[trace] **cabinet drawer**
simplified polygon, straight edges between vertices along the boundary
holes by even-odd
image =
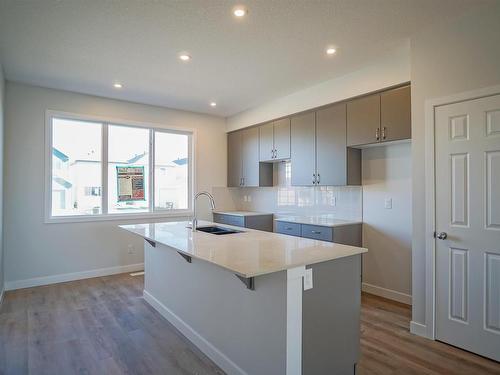
[[[303,224],[301,230],[301,236],[305,238],[327,241],[333,241],[333,228],[320,226],[311,225],[307,225]]]
[[[230,225],[242,227],[245,227],[245,219],[243,216],[227,215],[214,213],[213,216],[213,221],[217,223]]]
[[[276,224],[276,232],[278,233],[291,235],[296,236],[300,236],[301,234],[301,224],[285,222],[277,221]]]

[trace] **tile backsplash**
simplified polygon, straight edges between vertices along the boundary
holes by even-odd
[[[274,163],[274,187],[239,188],[214,187],[213,191],[217,204],[217,210],[241,210],[271,212],[277,216],[296,215],[328,215],[333,218],[352,220],[362,220],[362,186],[335,186],[297,187],[291,186],[291,162]]]

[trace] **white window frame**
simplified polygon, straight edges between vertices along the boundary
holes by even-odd
[[[46,110],[45,121],[45,146],[44,150],[45,168],[45,187],[44,192],[45,204],[45,223],[60,223],[83,222],[117,220],[154,219],[164,217],[175,217],[186,218],[192,216],[192,200],[195,183],[195,153],[194,146],[196,138],[196,133],[194,129],[184,128],[174,128],[164,125],[145,122],[138,122],[106,117],[85,115],[51,110]],[[102,200],[101,207],[102,213],[94,215],[80,215],[52,216],[52,158],[53,118],[102,123],[102,134],[101,139],[102,147],[101,170],[102,187],[101,194]],[[150,146],[149,155],[148,194],[149,194],[149,212],[129,213],[108,213],[108,129],[109,125],[148,129]],[[174,210],[155,208],[154,177],[155,147],[155,132],[183,134],[188,136],[188,156],[189,160],[188,179],[188,208]]]

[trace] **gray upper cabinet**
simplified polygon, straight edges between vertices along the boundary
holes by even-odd
[[[274,142],[273,135],[274,129],[273,121],[259,126],[259,143],[260,147],[259,156],[260,161],[272,161],[274,154]]]
[[[295,186],[308,186],[319,185],[328,186],[359,185],[361,178],[361,163],[360,150],[348,149],[346,145],[346,103],[341,103],[324,108],[315,112],[311,112],[292,117],[291,126],[291,184]]]
[[[260,148],[259,157],[260,161],[270,162],[279,160],[288,159],[290,158],[290,118],[286,118],[264,124],[259,127],[259,140]]]
[[[274,139],[275,159],[279,160],[288,159],[290,158],[290,151],[291,129],[290,118],[287,118],[275,121],[274,122]]]
[[[255,127],[234,132],[228,134],[228,187],[245,187],[272,186],[272,164],[259,163],[259,129]]]
[[[347,103],[347,146],[356,146],[374,143],[378,142],[380,139],[380,94],[375,94],[353,100]]]
[[[238,187],[242,185],[242,154],[241,150],[242,144],[242,140],[241,131],[237,132],[229,133],[227,138],[228,146],[228,161],[227,165],[228,169],[228,187]]]
[[[315,112],[310,112],[298,115],[291,118],[291,184],[295,186],[309,186],[314,184],[315,178],[316,159],[315,144],[316,137],[315,134]]]
[[[411,138],[411,91],[409,86],[405,86],[380,93],[381,101],[381,141],[384,142]]]
[[[341,104],[335,105],[316,111],[316,161],[317,185],[347,185],[347,176],[346,169],[347,165],[346,140],[346,104]]]
[[[254,127],[248,129],[242,130],[242,148],[243,152],[242,157],[242,186],[246,186],[250,187],[255,186],[259,186],[259,141],[258,128]]]
[[[371,144],[381,142],[386,142],[411,138],[411,101],[410,86],[404,86],[382,92],[353,100],[347,103],[347,145],[353,147]]]

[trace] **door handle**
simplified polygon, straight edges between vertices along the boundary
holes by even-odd
[[[445,232],[440,232],[435,235],[436,238],[440,240],[444,240],[447,239],[447,233]]]

